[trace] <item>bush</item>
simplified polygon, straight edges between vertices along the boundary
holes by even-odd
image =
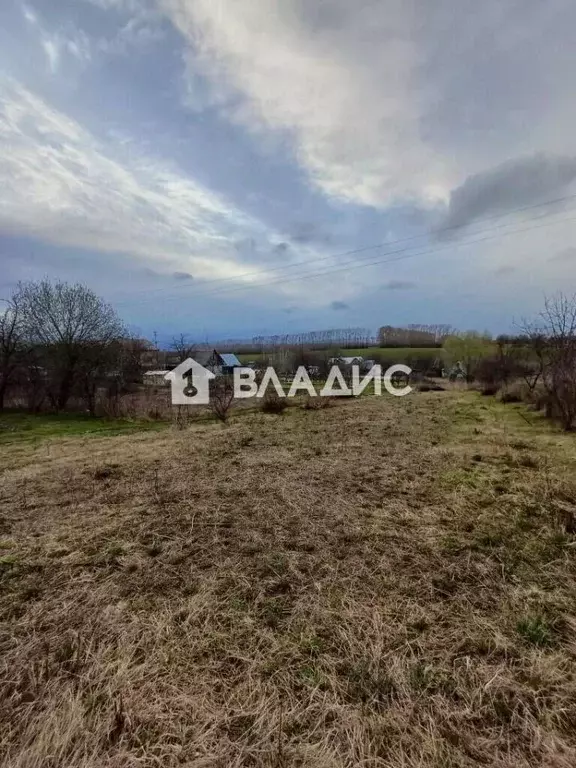
[[[545,391],[540,391],[537,395],[534,401],[534,405],[536,409],[540,411],[542,410],[546,411],[546,416],[550,418],[552,417],[553,405],[549,394]]]
[[[416,357],[408,354],[405,359],[405,363],[411,368],[415,376],[430,377],[441,377],[443,365],[441,358],[428,358]]]
[[[517,403],[522,402],[522,398],[520,393],[516,391],[509,391],[501,393],[500,399],[502,403]]]
[[[432,380],[424,378],[418,383],[416,387],[419,392],[441,391],[445,391],[445,387]]]
[[[518,403],[522,402],[529,403],[534,403],[534,393],[524,381],[516,381],[501,390],[499,398],[502,403]]]
[[[333,406],[333,399],[329,397],[311,397],[309,396],[303,405],[303,409],[308,410],[321,410]]]
[[[234,393],[233,378],[226,376],[222,376],[212,381],[210,389],[210,408],[212,412],[221,422],[227,422],[229,412],[234,404]]]
[[[282,414],[288,406],[285,398],[280,398],[276,392],[267,392],[264,397],[262,403],[261,408],[264,413],[275,414]]]

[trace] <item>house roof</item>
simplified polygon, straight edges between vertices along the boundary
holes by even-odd
[[[189,356],[201,365],[205,366],[211,362],[213,358],[214,354],[214,350],[211,349],[203,350],[192,351]]]
[[[331,364],[336,364],[341,363],[345,365],[352,365],[355,363],[364,361],[362,357],[357,356],[355,357],[342,357],[332,358],[330,361]]]
[[[229,353],[221,354],[220,353],[220,357],[225,367],[241,367],[242,365],[235,354]]]

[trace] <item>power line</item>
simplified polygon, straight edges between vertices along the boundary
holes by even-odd
[[[231,282],[235,283],[246,278],[255,276],[259,277],[305,265],[312,266],[331,260],[360,254],[369,251],[410,242],[426,237],[435,237],[448,233],[464,229],[465,225],[456,224],[430,230],[424,233],[370,245],[326,256],[316,259],[312,262],[304,260],[267,269],[243,273],[239,275],[223,278],[217,278],[203,281],[196,287],[200,288],[208,285],[223,284]],[[539,208],[558,204],[576,199],[576,193],[550,200],[513,209],[503,213],[477,219],[473,224],[481,224]],[[157,288],[147,289],[135,292],[131,295],[159,293],[170,289],[174,286],[164,286]],[[510,224],[505,224],[501,226],[510,226]],[[119,305],[127,302],[118,302]]]
[[[272,281],[257,284],[253,283],[245,286],[236,286],[206,293],[197,293],[198,296],[209,296],[239,290],[249,289],[253,287],[263,287],[291,281],[327,275],[350,269],[351,270],[381,264],[392,263],[415,257],[415,256],[438,252],[465,245],[469,245],[504,236],[520,233],[566,221],[576,220],[572,217],[566,218],[527,228],[514,230],[496,235],[491,235],[475,240],[462,239],[457,242],[448,244],[434,248],[429,248],[392,259],[379,259],[368,262],[359,262],[354,260],[322,272],[314,273],[306,272],[299,275]],[[473,232],[473,235],[482,234],[504,228],[512,224],[504,224],[499,226]],[[412,251],[412,248],[406,248],[386,253],[387,257]],[[531,221],[543,219],[556,214],[550,213],[526,220]]]
[[[498,238],[521,233],[538,229],[567,221],[576,221],[576,216],[562,219],[495,235],[491,235],[473,240],[461,240],[455,243],[430,249],[426,249],[391,259],[380,259],[365,263],[352,262],[323,272],[313,273],[305,273],[298,276],[292,276],[278,280],[258,284],[254,283],[249,285],[225,289],[195,295],[203,297],[244,290],[263,287],[310,278],[314,278],[341,272],[382,264],[392,263],[409,259],[418,256],[475,244]],[[167,297],[171,300],[181,297]],[[546,218],[542,216],[536,218]]]
[[[266,287],[304,279],[311,279],[345,271],[350,271],[376,265],[391,263],[429,254],[452,249],[457,247],[471,245],[490,240],[534,230],[568,221],[575,221],[576,217],[566,217],[566,218],[548,222],[530,227],[523,228],[475,239],[462,239],[457,242],[409,253],[412,249],[411,247],[387,253],[387,257],[396,254],[404,254],[391,259],[381,259],[360,263],[354,261],[320,272],[308,272],[261,283],[256,282],[240,286],[236,285],[231,287],[207,292],[194,292],[182,295],[163,296],[163,301],[185,300],[198,297],[202,298],[234,292]],[[512,225],[508,223],[478,231],[472,234],[483,234]],[[549,217],[558,213],[549,213],[529,219],[533,221]],[[125,304],[144,304],[155,299],[136,302],[121,302]]]

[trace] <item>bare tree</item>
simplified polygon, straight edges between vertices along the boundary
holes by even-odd
[[[89,289],[79,284],[72,285],[62,282],[43,281],[20,284],[19,291],[24,333],[34,347],[41,352],[42,361],[48,376],[48,394],[53,406],[58,410],[65,408],[78,382],[79,373],[91,380],[100,375],[103,358],[113,344],[117,343],[124,331],[121,322],[113,309]]]
[[[565,430],[573,430],[576,417],[576,295],[569,297],[559,294],[546,300],[544,309],[541,315],[548,344],[548,361],[545,371],[545,385],[555,410]]]
[[[0,306],[0,412],[4,408],[6,396],[10,387],[13,383],[24,351],[24,341],[22,325],[22,317],[19,294],[15,293],[9,300],[4,300]]]
[[[210,393],[210,409],[219,420],[226,422],[230,411],[234,404],[234,385],[233,378],[229,376],[220,376],[211,382]]]
[[[186,334],[181,333],[178,337],[173,337],[170,347],[177,355],[179,362],[183,362],[192,356],[193,351],[199,348],[198,345],[195,345]]]
[[[531,396],[534,392],[539,382],[543,380],[546,365],[547,347],[548,349],[547,340],[540,328],[525,323],[523,327],[523,331],[522,335],[518,337],[518,344],[516,352],[521,368],[521,376],[525,383]]]
[[[96,403],[97,393],[100,388],[105,388],[107,393],[121,380],[122,373],[120,368],[122,359],[120,342],[105,344],[97,342],[85,343],[77,367],[74,390],[77,395],[83,399],[89,412],[93,417],[96,413]]]
[[[119,361],[119,385],[122,390],[128,390],[133,386],[141,383],[144,370],[143,361],[142,363],[143,356],[149,349],[146,341],[134,335],[125,335],[120,344]]]
[[[560,293],[555,296],[546,298],[544,309],[535,323],[525,325],[526,336],[530,341],[534,358],[541,373],[541,378],[547,394],[547,410],[549,415],[558,419],[565,430],[572,430],[576,422],[576,295],[570,297]]]

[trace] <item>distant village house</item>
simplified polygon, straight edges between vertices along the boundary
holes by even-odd
[[[216,349],[192,350],[189,356],[198,363],[216,375],[232,375],[235,368],[243,366],[236,355],[231,353],[219,353]],[[166,374],[178,366],[181,360],[175,353],[158,351],[156,361],[164,364],[163,368],[157,367],[144,373],[143,378],[144,385],[156,387],[164,387],[168,385],[165,379]],[[150,350],[146,350],[146,360],[149,360]]]

